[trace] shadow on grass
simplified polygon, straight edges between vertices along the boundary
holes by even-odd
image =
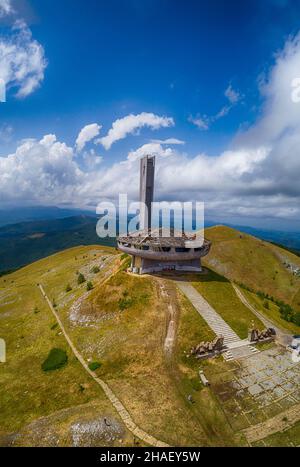
[[[154,276],[177,281],[192,282],[230,282],[228,279],[221,275],[210,269],[205,267],[202,272],[196,273],[183,272],[173,271],[166,271],[158,273],[153,274]]]

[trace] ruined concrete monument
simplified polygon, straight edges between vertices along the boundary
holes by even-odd
[[[203,358],[207,358],[215,356],[221,353],[224,349],[224,337],[222,336],[217,336],[214,340],[205,342],[204,341],[193,347],[192,348],[190,352],[190,355],[195,357],[199,359]]]
[[[140,200],[143,204],[140,213],[140,229],[134,232],[130,232],[127,236],[118,236],[117,241],[119,250],[131,256],[131,264],[130,268],[131,272],[140,274],[167,271],[200,272],[202,270],[201,265],[201,258],[209,253],[211,243],[203,238],[197,247],[196,234],[179,231],[173,228],[166,230],[162,225],[154,229],[152,225],[152,205],[154,193],[155,156],[151,156],[147,155],[140,160]]]
[[[276,337],[276,332],[274,328],[268,328],[261,331],[257,329],[250,329],[248,333],[248,340],[251,342],[256,342],[268,340],[272,340]]]

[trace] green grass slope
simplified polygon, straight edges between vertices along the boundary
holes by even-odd
[[[1,363],[0,382],[0,445],[18,444],[25,445],[47,445],[52,442],[56,445],[72,444],[71,432],[73,423],[81,423],[82,411],[76,409],[84,405],[86,413],[91,412],[91,417],[107,417],[111,420],[115,420],[122,430],[120,437],[125,444],[132,443],[132,436],[125,429],[123,424],[97,384],[88,375],[72,353],[60,330],[55,324],[55,320],[37,286],[38,281],[44,284],[49,292],[51,298],[57,302],[62,300],[71,301],[85,291],[85,284],[77,285],[77,271],[83,271],[88,278],[91,263],[102,263],[102,257],[115,257],[115,250],[97,246],[91,247],[76,247],[43,259],[13,273],[0,278],[0,337],[5,339],[7,350],[7,362]],[[66,352],[68,359],[65,365],[54,371],[44,372],[42,366],[49,353],[54,347]],[[96,283],[105,272],[105,265],[103,271],[92,279]],[[68,294],[64,292],[67,283],[71,283],[72,289]],[[99,445],[106,445],[107,441],[98,439]],[[111,445],[119,442],[111,440]],[[92,419],[84,421],[88,424]]]
[[[287,250],[249,235],[224,226],[216,226],[205,230],[205,237],[212,241],[212,246],[209,255],[205,258],[204,263],[222,275],[229,279],[246,285],[256,291],[262,291],[293,306],[296,310],[300,310],[300,277],[295,276],[286,266],[287,263],[292,264],[296,267],[300,267],[300,258]]]
[[[86,441],[86,445],[133,445],[132,435],[126,431],[117,414],[100,389],[75,359],[40,292],[36,283],[42,284],[73,342],[88,363],[103,380],[107,382],[131,414],[136,423],[151,434],[172,445],[217,446],[242,445],[246,442],[240,431],[248,423],[232,422],[226,411],[211,389],[203,387],[199,380],[199,368],[203,367],[213,375],[217,369],[222,375],[236,366],[220,359],[201,363],[187,356],[190,349],[201,341],[213,339],[214,334],[190,303],[179,291],[171,279],[149,276],[136,276],[125,272],[128,259],[111,248],[95,245],[72,248],[40,260],[13,273],[0,278],[0,337],[5,339],[7,346],[7,363],[1,364],[0,383],[0,444],[40,445],[47,444],[53,439],[60,445],[73,445],[72,429],[80,423],[87,424],[104,415],[120,427],[120,435],[114,440],[92,438]],[[192,283],[242,338],[246,337],[248,328],[254,320],[256,327],[263,327],[259,320],[238,300],[227,277],[287,300],[288,292],[298,295],[297,280],[283,265],[282,254],[287,255],[290,262],[294,262],[294,255],[279,248],[227,228],[217,227],[206,231],[206,236],[213,241],[212,251],[206,260],[212,270],[191,276]],[[166,356],[164,345],[169,319],[169,304],[173,306],[177,335],[171,357]],[[44,372],[43,365],[52,349],[60,349],[59,353],[68,357],[59,368]],[[275,292],[280,290],[280,279],[284,284],[282,297]],[[78,277],[80,272],[86,280],[79,284]],[[167,298],[162,292],[162,283],[168,292]],[[88,280],[92,282],[94,288],[87,290]],[[195,402],[191,404],[187,398],[191,394]],[[260,268],[259,259],[268,265]],[[251,269],[256,270],[255,277],[251,277]],[[220,390],[225,382],[219,381]]]

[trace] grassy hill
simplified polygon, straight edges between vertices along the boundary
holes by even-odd
[[[97,374],[109,384],[140,426],[153,435],[174,445],[229,445],[241,443],[241,436],[232,430],[219,404],[211,393],[199,385],[196,367],[190,371],[182,362],[184,353],[201,340],[213,337],[213,333],[185,298],[181,295],[172,281],[165,281],[169,296],[162,297],[159,278],[133,276],[125,273],[126,261],[112,249],[99,246],[83,246],[66,250],[38,261],[0,279],[0,334],[7,343],[7,362],[1,367],[0,384],[0,444],[31,445],[74,445],[73,430],[79,426],[94,426],[97,420],[106,417],[117,425],[120,435],[109,444],[122,445],[133,444],[133,440],[101,390],[85,372],[72,354],[36,284],[42,283],[73,342],[88,363],[97,362]],[[168,320],[168,306],[171,302],[175,306],[178,326],[182,315],[185,328],[183,340],[179,340],[172,360],[166,359],[164,352],[164,342]],[[56,370],[44,372],[42,366],[52,348],[59,348],[67,353],[68,363]],[[108,440],[91,434],[85,442],[92,445],[107,445]],[[86,281],[78,286],[78,273],[82,273],[95,286],[89,293],[86,289]],[[190,404],[187,399],[188,394],[193,394],[198,404]],[[92,272],[96,263],[101,272]],[[67,292],[67,284],[73,289]]]
[[[101,266],[103,257],[114,257],[114,249],[102,249],[98,246],[84,247],[70,249],[34,263],[12,274],[0,278],[0,337],[5,339],[7,350],[7,363],[1,364],[0,383],[0,399],[1,403],[0,424],[0,444],[29,445],[68,445],[73,443],[72,434],[78,423],[88,425],[104,416],[116,424],[120,432],[119,438],[125,445],[132,444],[132,438],[98,386],[83,369],[70,350],[46,304],[37,286],[37,281],[47,285],[51,298],[58,302],[63,299],[55,294],[56,290],[64,291],[63,296],[64,301],[71,301],[86,291],[85,284],[77,285],[77,271],[83,271],[88,280],[89,276],[95,283],[103,277],[110,265],[104,266],[99,274],[90,273],[90,264],[99,263]],[[43,372],[42,365],[52,348],[59,348],[67,352],[68,364],[56,371]],[[90,435],[89,444],[120,444],[117,440],[95,439]],[[68,282],[73,290],[66,294],[65,289]]]
[[[240,363],[224,362],[221,357],[210,362],[200,362],[187,356],[190,348],[203,340],[211,340],[215,335],[192,305],[179,291],[170,277],[138,276],[126,273],[128,258],[109,247],[93,245],[71,248],[35,262],[13,273],[0,277],[0,336],[5,339],[7,346],[7,363],[1,364],[0,383],[0,445],[73,445],[79,440],[79,445],[133,445],[133,436],[127,430],[100,388],[87,374],[73,355],[36,284],[42,284],[73,343],[87,362],[95,367],[96,374],[109,385],[128,410],[136,423],[149,433],[172,445],[217,446],[246,445],[241,429],[258,420],[242,416],[240,409],[234,415],[229,400],[225,407],[212,390],[200,384],[198,372],[201,367],[214,381],[214,385],[220,393],[226,388],[228,373],[240,372]],[[214,227],[206,231],[206,236],[213,241],[212,250],[206,261],[207,272],[186,276],[238,335],[244,339],[253,320],[260,329],[263,324],[237,298],[229,280],[235,280],[269,293],[280,292],[287,302],[289,291],[299,292],[299,279],[283,266],[284,258],[294,262],[296,257],[291,253],[247,235],[222,227]],[[42,366],[52,349],[59,349],[67,354],[67,363],[55,370],[45,372]],[[177,334],[172,355],[166,356],[164,345],[169,319],[169,305],[172,305]],[[93,428],[105,417],[116,427],[117,437]],[[256,295],[249,292],[248,298],[263,312],[263,305]],[[272,303],[267,316],[283,321]],[[79,273],[84,275],[85,282],[78,283]],[[87,281],[92,281],[93,288],[87,292]],[[282,292],[279,284],[282,277],[284,287]],[[167,296],[162,293],[162,285],[167,292]],[[187,399],[191,394],[194,404]],[[82,439],[83,432],[89,435]]]
[[[220,274],[231,280],[242,283],[256,291],[262,291],[293,306],[296,310],[300,310],[300,278],[293,274],[286,264],[291,264],[295,267],[300,267],[300,258],[296,255],[285,249],[252,236],[224,226],[215,226],[205,230],[205,236],[212,241],[212,247],[210,252],[203,263],[212,268]]]

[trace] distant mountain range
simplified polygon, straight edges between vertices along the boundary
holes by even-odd
[[[0,227],[5,225],[18,223],[23,222],[39,220],[61,219],[63,218],[77,216],[83,214],[91,216],[95,216],[94,212],[85,210],[75,209],[70,209],[60,208],[53,206],[32,206],[30,207],[13,207],[5,209],[0,210]]]
[[[15,208],[8,211],[4,210],[0,211],[0,272],[15,269],[62,250],[79,245],[99,244],[110,246],[115,246],[115,239],[111,238],[101,239],[96,235],[96,216],[92,213],[84,211],[68,209],[62,209],[55,207],[32,207],[28,208]],[[225,224],[231,227],[267,241],[282,245],[298,254],[300,250],[300,232],[285,232],[260,229],[249,227]],[[207,227],[218,224],[213,222],[208,222]]]
[[[96,235],[96,219],[92,217],[84,215],[80,215],[61,219],[43,220],[28,222],[23,222],[5,226],[0,228],[0,271],[5,271],[15,269],[33,262],[39,259],[71,247],[81,245],[98,244],[110,246],[115,246],[115,240],[111,238],[101,239]]]

